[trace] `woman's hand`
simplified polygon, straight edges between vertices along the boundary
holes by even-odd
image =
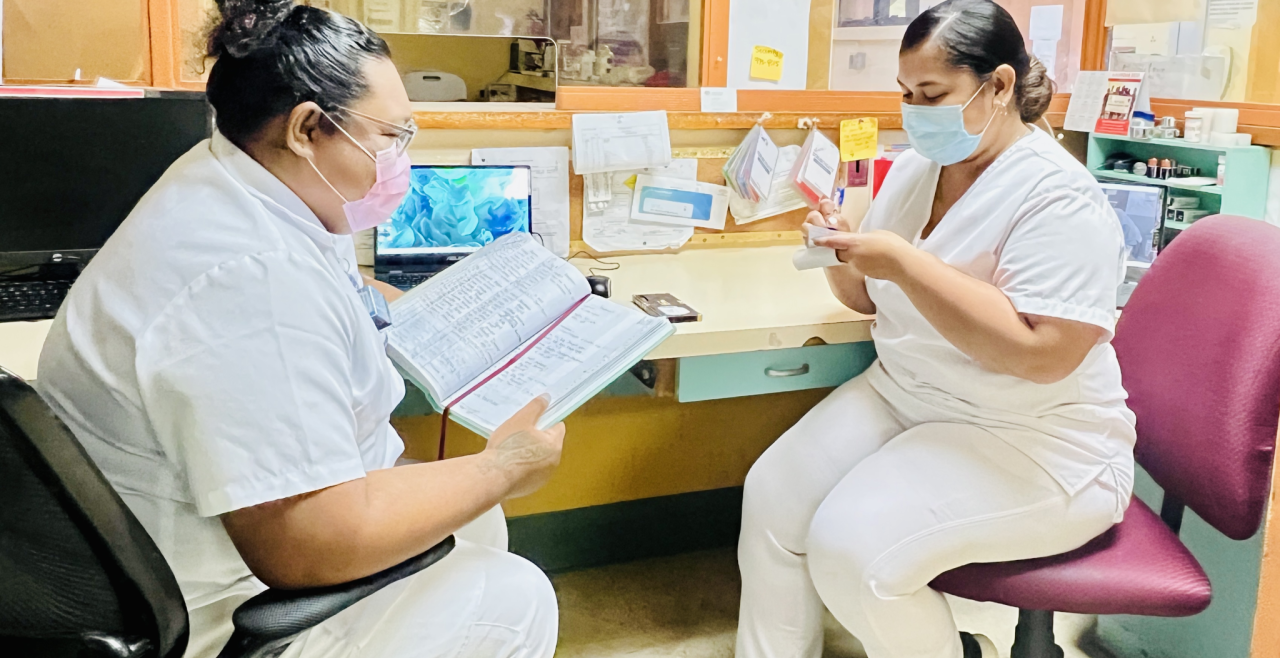
[[[806,233],[808,225],[816,226],[846,232],[851,232],[851,227],[838,211],[837,207],[832,200],[824,198],[820,203],[819,209],[810,211],[806,217],[805,228]]]
[[[521,497],[532,493],[546,483],[559,464],[565,431],[563,423],[544,431],[536,429],[537,423],[550,405],[549,398],[543,396],[532,401],[494,431],[483,454],[488,457],[488,466],[508,481],[510,486],[507,497]]]
[[[879,230],[868,233],[853,233],[843,232],[815,240],[816,245],[835,249],[838,257],[842,262],[849,263],[866,276],[877,279],[895,280],[902,274],[904,262],[918,250],[896,234],[888,231]]]

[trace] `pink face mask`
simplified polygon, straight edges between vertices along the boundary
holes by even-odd
[[[389,220],[401,204],[410,187],[411,173],[411,161],[407,153],[401,153],[395,144],[373,155],[336,123],[332,123],[376,163],[376,181],[367,194],[361,199],[349,201],[333,186],[310,159],[308,161],[319,176],[344,202],[343,208],[352,233],[372,228]]]

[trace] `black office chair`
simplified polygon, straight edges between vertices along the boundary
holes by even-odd
[[[181,658],[188,643],[188,616],[178,583],[155,544],[66,427],[27,383],[0,367],[0,654],[11,656],[143,658]],[[277,655],[298,635],[384,587],[435,564],[455,547],[451,536],[423,554],[377,574],[344,584],[307,590],[267,590],[245,602],[233,613],[234,633],[218,658],[264,658]]]

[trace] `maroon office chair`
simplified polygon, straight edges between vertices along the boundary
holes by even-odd
[[[1202,568],[1177,537],[1186,506],[1219,531],[1234,540],[1246,540],[1259,530],[1266,502],[1280,410],[1280,228],[1255,220],[1229,216],[1216,216],[1200,220],[1163,251],[1124,309],[1114,341],[1131,407],[1137,417],[1136,459],[1165,491],[1159,516],[1135,497],[1122,522],[1080,549],[1054,557],[1005,563],[973,564],[943,574],[931,584],[935,589],[968,599],[1000,603],[1021,608],[1012,658],[1059,658],[1064,654],[1053,638],[1053,611],[1093,614],[1125,614],[1172,617],[1196,615],[1211,603],[1211,586]]]

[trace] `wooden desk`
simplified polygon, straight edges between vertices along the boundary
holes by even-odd
[[[39,321],[35,322],[16,322],[0,323],[0,365],[8,369],[24,379],[30,380],[35,378],[39,355],[52,321]]]
[[[630,306],[632,295],[646,293],[671,293],[703,313],[702,322],[677,324],[677,333],[653,351],[648,358],[661,359],[727,354],[801,347],[815,338],[829,344],[869,342],[871,318],[846,308],[830,294],[823,272],[816,270],[797,272],[790,259],[798,245],[749,248],[688,250],[681,253],[604,257],[600,260],[622,266],[618,270],[606,271],[611,266],[583,257],[572,261],[585,275],[591,267],[611,280],[613,302]]]

